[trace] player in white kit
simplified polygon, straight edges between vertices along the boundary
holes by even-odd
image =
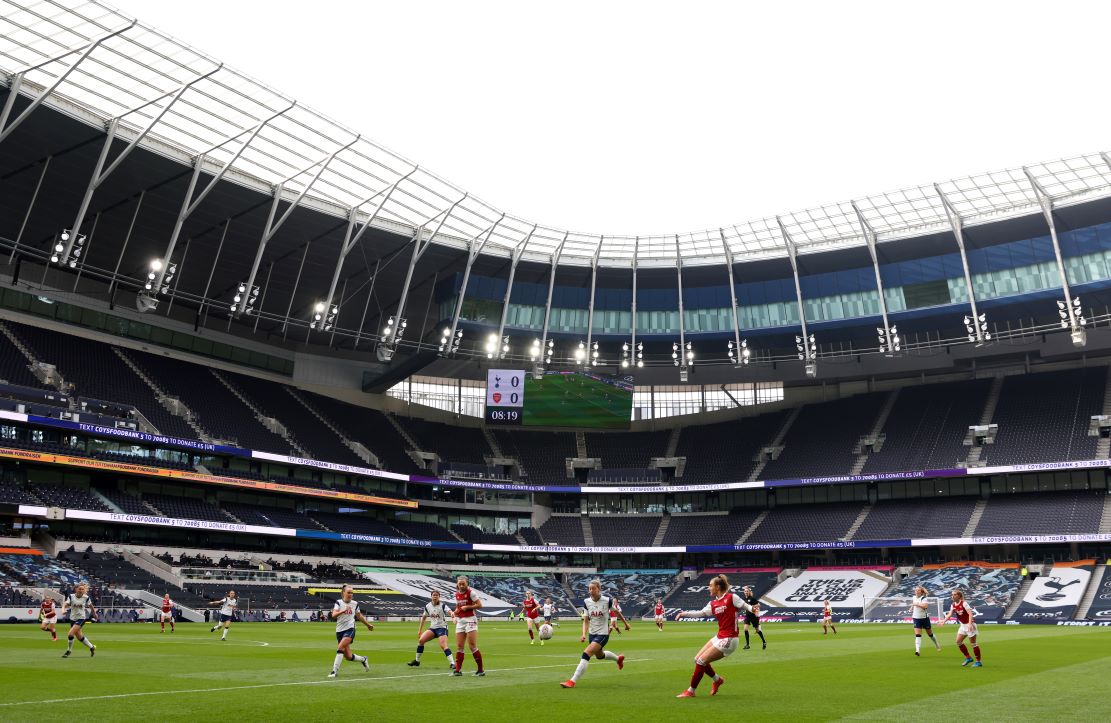
[[[349,585],[344,585],[341,590],[341,598],[336,601],[330,615],[332,619],[336,620],[336,630],[337,648],[333,666],[328,678],[337,678],[342,659],[359,662],[365,670],[369,672],[368,657],[355,654],[351,649],[355,634],[355,624],[356,620],[364,624],[369,631],[373,631],[374,627],[365,617],[358,608],[358,603],[353,600],[353,588]]]
[[[600,580],[594,579],[589,586],[589,595],[584,601],[581,642],[585,642],[589,639],[589,643],[582,653],[580,662],[570,679],[559,684],[564,688],[574,688],[581,676],[587,668],[591,657],[616,662],[618,670],[623,669],[625,656],[603,650],[609,639],[610,612],[616,608],[616,601],[601,594]]]
[[[940,653],[941,647],[932,630],[932,624],[929,612],[929,602],[927,590],[922,586],[918,586],[915,590],[915,594],[912,600],[911,613],[915,639],[915,656],[920,656],[921,642],[921,637],[923,630],[935,645],[936,650]]]
[[[210,632],[213,632],[222,626],[223,630],[220,640],[222,641],[226,640],[229,628],[234,619],[238,604],[237,594],[234,590],[230,590],[224,599],[210,603],[210,606],[220,606],[218,622],[211,628]]]
[[[545,623],[554,626],[558,626],[558,622],[553,622],[553,616],[555,611],[555,607],[551,597],[547,597],[543,606],[543,618]]]
[[[75,587],[75,592],[67,596],[63,604],[62,617],[68,613],[71,625],[68,635],[68,645],[63,657],[68,658],[71,654],[75,638],[88,648],[91,656],[95,656],[96,646],[84,635],[83,626],[91,620],[95,620],[96,611],[92,601],[88,594],[88,583],[81,582]]]
[[[418,643],[414,660],[410,661],[407,665],[411,667],[419,667],[425,644],[436,638],[447,659],[449,668],[454,670],[453,656],[448,635],[448,623],[454,616],[449,606],[441,600],[439,591],[434,590],[431,594],[431,602],[426,605],[422,613],[418,628]],[[424,630],[424,625],[427,620],[429,629]]]

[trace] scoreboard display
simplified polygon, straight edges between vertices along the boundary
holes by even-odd
[[[525,395],[525,370],[489,369],[487,377],[485,420],[488,424],[501,425],[519,425],[523,423]]]

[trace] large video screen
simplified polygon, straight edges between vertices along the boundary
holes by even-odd
[[[485,417],[489,424],[600,429],[628,429],[631,416],[634,383],[632,376],[615,376],[593,372],[565,371],[547,371],[538,379],[521,370],[489,370]]]

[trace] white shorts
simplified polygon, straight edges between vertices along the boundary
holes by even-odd
[[[974,637],[978,635],[978,630],[977,625],[973,622],[961,624],[958,630],[958,635],[963,635],[967,637]]]
[[[477,619],[473,617],[469,617],[465,618],[456,618],[456,633],[469,633],[477,631]]]
[[[737,648],[739,644],[739,638],[720,638],[714,637],[711,641],[714,647],[721,651],[724,657],[730,656]]]
[[[164,622],[173,620],[173,616],[172,612],[160,612],[160,620]]]
[[[655,621],[658,622],[662,622],[665,620],[664,616],[660,615],[656,615],[655,617]]]

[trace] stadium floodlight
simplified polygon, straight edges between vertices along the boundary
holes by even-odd
[[[169,293],[170,284],[177,270],[177,265],[172,263],[166,264],[162,259],[156,258],[151,260],[144,285],[144,290],[149,292],[154,291],[154,285],[160,273],[165,269],[160,287],[156,293],[167,294]],[[78,253],[79,249],[74,249],[74,253]]]
[[[310,329],[325,331],[329,331],[333,328],[338,311],[338,306],[334,305],[330,306],[324,301],[317,301],[313,307],[313,312],[310,324]]]
[[[1086,345],[1086,329],[1087,319],[1084,317],[1080,297],[1072,297],[1071,305],[1062,300],[1057,301],[1061,327],[1065,329],[1071,328],[1071,338],[1075,347],[1082,347]]]
[[[495,333],[491,333],[487,338],[485,345],[485,351],[488,359],[503,359],[508,354],[509,348],[509,336],[500,337]]]
[[[876,327],[880,353],[890,356],[901,351],[901,340],[898,334],[897,327],[893,325],[889,331],[881,327]]]
[[[541,357],[541,344],[540,340],[534,338],[529,350],[530,361],[535,362]]]
[[[57,236],[58,240],[53,244],[50,259],[51,263],[75,268],[83,252],[83,247],[85,243],[86,239],[85,235],[77,234],[68,257],[64,256],[66,246],[64,242],[69,241],[73,232],[69,229],[65,229]]]
[[[233,302],[230,306],[230,310],[232,314],[241,312],[247,315],[251,314],[260,292],[259,286],[255,285],[248,290],[246,282],[241,282],[237,285],[235,294],[233,297]]]
[[[573,353],[573,361],[577,364],[582,365],[586,361],[587,355],[585,342],[580,341]]]
[[[637,346],[636,357],[636,364],[638,368],[643,368],[644,364],[644,354],[643,352],[644,346],[642,342],[638,342]]]
[[[747,365],[750,363],[751,352],[747,344],[747,338],[740,342],[739,356],[735,349],[733,340],[729,340],[727,344],[727,352],[729,360],[734,366]]]
[[[462,341],[463,333],[463,329],[458,329],[453,338],[450,327],[445,327],[442,332],[441,338],[438,349],[438,354],[442,357],[446,358],[455,354],[459,349]]]
[[[978,337],[977,330],[979,330],[981,341],[978,345],[991,341],[992,336],[988,330],[988,325],[986,317],[986,313],[981,313],[974,319],[968,316],[963,317],[969,342],[977,342]]]
[[[679,345],[677,342],[673,342],[672,346],[672,350],[671,357],[673,360],[673,366],[680,366],[679,355]]]

